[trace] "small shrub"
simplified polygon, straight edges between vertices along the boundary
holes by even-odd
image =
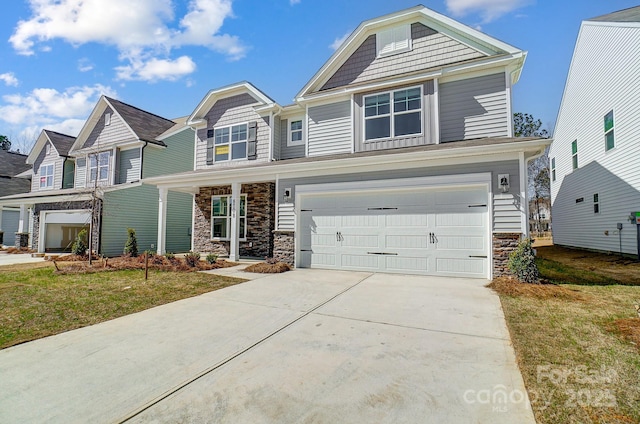
[[[531,243],[531,239],[527,238],[520,242],[515,250],[509,255],[508,268],[521,282],[531,284],[540,284],[540,277],[538,268],[535,262],[535,257]]]
[[[76,239],[72,245],[72,253],[79,256],[84,256],[88,248],[87,243],[87,234],[88,234],[86,229],[82,229],[77,235]]]
[[[210,264],[212,264],[216,262],[218,257],[216,254],[210,253],[206,256],[206,261]]]
[[[124,248],[124,254],[133,257],[138,257],[138,250],[136,234],[135,230],[131,228],[127,228],[128,238]]]
[[[191,267],[197,267],[200,260],[200,253],[196,252],[189,251],[185,256],[185,260],[187,264]]]
[[[175,259],[175,254],[171,252],[167,252],[165,255],[165,256],[168,260],[172,260]]]

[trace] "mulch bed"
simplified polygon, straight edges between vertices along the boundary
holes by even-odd
[[[137,269],[143,270],[145,267],[145,259],[144,255],[136,257],[125,256],[113,258],[95,259],[90,266],[87,257],[75,255],[67,255],[58,257],[52,260],[56,266],[56,273],[63,274],[72,274]],[[183,258],[169,258],[159,255],[150,255],[148,261],[148,268],[154,270],[180,272],[186,272],[199,271],[230,267],[237,265],[237,263],[221,260],[211,263],[204,261],[199,261],[195,267],[190,266]]]
[[[291,268],[287,263],[277,262],[272,264],[270,263],[263,262],[257,263],[246,267],[243,271],[247,272],[258,273],[280,273],[285,272],[291,270]]]
[[[35,250],[32,250],[28,248],[23,248],[9,247],[9,248],[2,250],[8,254],[20,254],[31,253],[35,253]]]
[[[584,300],[583,296],[575,291],[555,284],[530,284],[522,283],[512,277],[498,277],[486,286],[501,294],[513,297],[524,296],[540,299],[550,299],[554,298],[572,300]]]
[[[636,347],[640,352],[640,318],[628,318],[626,319],[620,319],[613,322],[615,328],[623,337],[636,346]]]

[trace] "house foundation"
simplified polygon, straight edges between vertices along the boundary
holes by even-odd
[[[508,267],[509,255],[516,249],[521,238],[521,233],[494,233],[492,246],[493,250],[493,277],[508,276],[513,275]]]

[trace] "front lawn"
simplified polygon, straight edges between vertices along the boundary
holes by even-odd
[[[499,293],[516,354],[529,394],[537,423],[640,423],[640,321],[634,307],[640,300],[640,286],[635,285],[640,279],[640,265],[629,260],[586,252],[552,247],[538,249],[538,261],[542,278],[563,284],[534,286],[496,280],[492,285]]]
[[[196,272],[168,272],[149,270],[149,280],[144,280],[144,270],[125,270],[85,274],[57,274],[52,263],[29,264],[0,267],[0,349],[20,343],[105,321],[164,304],[240,283],[244,280]]]

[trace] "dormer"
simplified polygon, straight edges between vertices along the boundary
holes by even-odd
[[[70,156],[69,151],[75,141],[74,137],[48,130],[42,130],[38,138],[27,159],[27,164],[32,165],[33,174],[32,179],[31,191],[59,190],[73,187],[74,183],[74,159]]]

